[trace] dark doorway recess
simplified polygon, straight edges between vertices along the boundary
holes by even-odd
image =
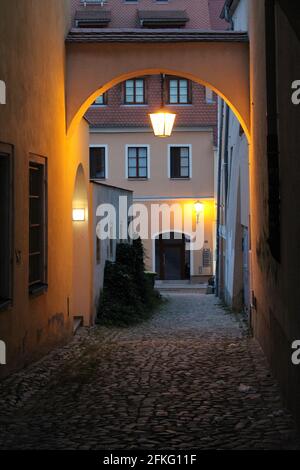
[[[155,241],[155,255],[156,271],[158,274],[160,280],[185,280],[190,278],[190,252],[186,248],[187,241],[189,241],[185,235],[172,232],[161,234]]]

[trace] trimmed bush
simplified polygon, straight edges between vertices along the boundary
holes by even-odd
[[[145,273],[144,258],[144,249],[140,237],[131,244],[125,243],[119,243],[116,248],[116,262],[106,262],[104,274],[104,283],[99,302],[97,315],[99,324],[125,326],[142,320],[148,317],[161,300],[161,296],[154,288],[154,273]]]
[[[128,272],[127,267],[120,264],[107,261],[106,264],[104,274],[104,285],[100,296],[100,300],[98,308],[98,321],[107,325],[115,325],[124,326],[139,319],[143,314],[143,305],[137,293],[137,290],[132,275]]]

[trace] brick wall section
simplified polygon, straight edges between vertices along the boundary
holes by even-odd
[[[209,10],[210,20],[211,29],[216,30],[228,30],[229,28],[229,23],[225,21],[226,20],[220,18],[220,15],[224,5],[225,1],[223,0],[208,0],[208,6]]]
[[[159,109],[161,102],[161,81],[159,75],[145,77],[146,82],[146,87],[147,105],[124,105],[123,88],[123,83],[116,86],[107,92],[107,106],[92,106],[85,115],[93,127],[145,127],[149,125],[149,119],[148,114]],[[177,114],[176,126],[184,127],[189,126],[211,126],[216,125],[217,114],[216,103],[216,96],[213,104],[206,103],[205,92],[205,87],[192,82],[192,105],[166,106],[166,107]]]

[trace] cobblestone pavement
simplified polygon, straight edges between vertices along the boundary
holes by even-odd
[[[0,449],[113,449],[150,448],[179,449],[300,449],[299,440],[290,415],[282,406],[276,385],[270,374],[259,346],[248,334],[240,319],[219,306],[215,297],[196,294],[170,294],[169,300],[155,316],[147,322],[127,329],[106,329],[102,327],[82,329],[66,347],[55,350],[42,360],[2,382],[0,388]]]

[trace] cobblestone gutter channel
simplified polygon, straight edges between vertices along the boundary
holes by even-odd
[[[158,449],[300,449],[300,441],[290,414],[282,406],[277,386],[269,371],[260,347],[248,334],[240,318],[221,308],[214,296],[172,293],[169,300],[150,321],[125,329],[108,329],[101,327],[82,329],[66,347],[57,349],[35,364],[3,381],[0,386],[0,449],[129,449],[133,448]]]

